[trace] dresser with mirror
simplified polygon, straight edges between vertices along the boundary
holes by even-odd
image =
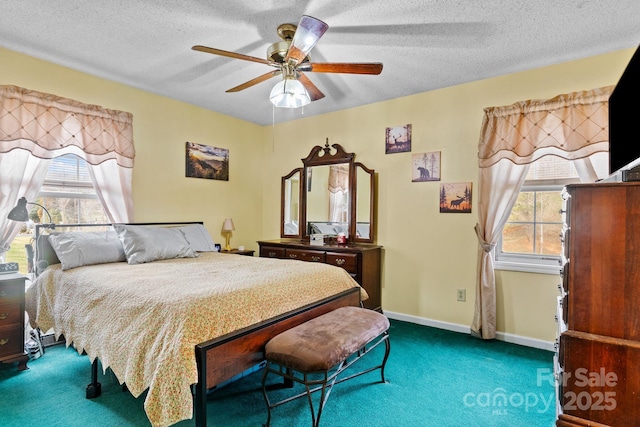
[[[303,166],[294,169],[281,179],[281,238],[276,240],[259,241],[260,256],[311,262],[321,262],[342,267],[367,291],[369,298],[362,303],[367,308],[382,311],[381,296],[381,270],[382,246],[375,244],[376,222],[376,185],[375,172],[355,160],[355,154],[346,152],[338,143],[329,146],[328,142],[323,146],[314,146],[306,158],[302,159]]]

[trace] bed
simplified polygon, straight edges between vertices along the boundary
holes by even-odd
[[[33,326],[45,330],[53,329],[56,337],[64,336],[67,346],[73,345],[79,353],[86,353],[93,364],[92,386],[96,386],[97,359],[104,370],[110,368],[118,379],[136,397],[148,390],[144,405],[147,416],[153,426],[167,426],[195,415],[196,426],[206,426],[207,391],[263,361],[264,344],[272,337],[283,331],[341,306],[358,305],[367,295],[345,270],[325,264],[242,256],[215,252],[211,240],[202,223],[185,225],[151,224],[114,224],[114,229],[101,232],[60,232],[62,226],[57,226],[56,234],[39,238],[39,267],[47,265],[26,292],[27,310]]]

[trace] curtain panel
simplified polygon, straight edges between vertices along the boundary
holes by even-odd
[[[111,222],[130,222],[133,217],[132,175],[135,153],[133,142],[132,117],[130,113],[109,109],[18,87],[0,85],[0,258],[8,249],[9,244],[19,231],[21,225],[5,218],[9,211],[16,205],[19,198],[24,196],[29,202],[35,198],[45,178],[50,159],[66,154],[74,154],[87,161],[95,189]]]
[[[478,149],[479,167],[479,222],[474,226],[479,241],[475,309],[471,333],[484,339],[496,338],[496,310],[495,275],[492,254],[525,180],[530,164],[547,155],[555,155],[574,162],[580,173],[581,180],[593,180],[595,175],[590,172],[588,157],[595,153],[608,151],[608,100],[614,86],[560,95],[548,100],[532,100],[520,102],[508,106],[485,108]]]

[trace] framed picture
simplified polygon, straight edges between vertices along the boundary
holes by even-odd
[[[386,154],[398,153],[411,151],[411,139],[412,125],[408,123],[407,125],[395,127],[390,127],[386,128],[385,141],[385,150]]]
[[[440,181],[440,165],[441,153],[439,152],[433,152],[412,154],[411,170],[412,182]]]
[[[440,187],[440,213],[471,213],[472,199],[472,182],[465,182],[463,183],[442,183]]]
[[[186,177],[200,178],[218,180],[229,181],[229,150],[227,149],[203,145],[190,142],[186,142]]]

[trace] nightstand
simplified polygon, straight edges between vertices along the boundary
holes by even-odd
[[[248,256],[253,256],[253,255],[255,251],[253,250],[246,250],[233,249],[229,250],[222,250],[219,252],[224,253],[234,254]]]
[[[26,277],[17,273],[11,273],[7,274],[0,274],[0,363],[11,363],[18,362],[18,370],[23,370],[28,369],[27,364],[29,357],[25,350],[25,283]]]

